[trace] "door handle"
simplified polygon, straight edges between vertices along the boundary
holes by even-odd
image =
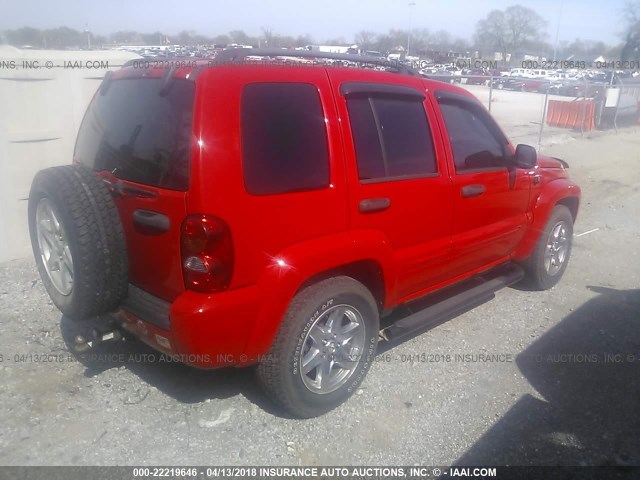
[[[133,220],[136,227],[141,227],[142,233],[148,233],[152,234],[163,233],[170,229],[170,220],[166,215],[147,210],[139,209],[133,212]]]
[[[106,178],[102,180],[107,184],[110,191],[115,195],[122,197],[131,196],[141,198],[154,198],[158,196],[155,192],[132,186],[126,185],[121,181],[112,182]]]
[[[466,198],[475,197],[482,195],[486,189],[484,185],[478,184],[474,184],[472,185],[468,185],[461,188],[461,195]]]
[[[360,213],[372,213],[381,211],[385,210],[390,207],[392,201],[388,198],[370,198],[361,200],[358,207]]]

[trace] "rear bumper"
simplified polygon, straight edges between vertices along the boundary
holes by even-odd
[[[152,347],[171,356],[176,360],[200,368],[213,368],[227,366],[242,366],[254,363],[245,353],[249,336],[258,317],[260,302],[257,287],[251,286],[220,293],[204,294],[193,292],[184,292],[170,304],[133,290],[138,297],[136,302],[125,301],[120,309],[114,316],[124,329]],[[163,303],[166,310],[163,315]]]

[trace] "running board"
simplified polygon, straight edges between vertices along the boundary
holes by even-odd
[[[424,307],[424,300],[414,302],[405,306],[410,313],[379,332],[383,338],[389,342],[395,342],[403,338],[414,335],[435,323],[440,323],[463,313],[493,298],[496,291],[520,281],[524,276],[524,270],[517,264],[507,264],[473,277],[447,289],[458,293],[452,293],[448,296],[443,297],[443,292],[439,292],[429,297],[433,300]],[[415,307],[419,303],[422,308],[416,311]],[[466,286],[464,290],[459,289]]]

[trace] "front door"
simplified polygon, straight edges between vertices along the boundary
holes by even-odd
[[[485,109],[478,103],[462,96],[448,93],[437,96],[445,131],[449,141],[447,147],[452,173],[454,193],[453,198],[453,246],[451,272],[457,276],[498,263],[510,256],[524,234],[527,223],[527,208],[529,200],[530,180],[524,170],[516,168],[512,160],[513,150],[507,139]]]

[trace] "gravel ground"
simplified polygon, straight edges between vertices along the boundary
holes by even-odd
[[[68,339],[91,325],[64,320],[46,295],[31,259],[0,264],[0,373],[0,465],[78,465],[191,464],[358,465],[545,464],[584,465],[640,463],[640,374],[640,223],[640,168],[640,132],[636,128],[547,147],[546,153],[566,159],[585,194],[575,233],[593,232],[576,237],[572,260],[561,284],[546,292],[532,292],[511,288],[498,292],[496,299],[381,354],[358,393],[342,407],[320,418],[302,421],[290,419],[265,400],[255,384],[252,369],[201,371],[168,362],[137,341],[126,341],[100,349],[96,358],[79,358],[69,353]],[[411,362],[408,356],[425,354]]]

